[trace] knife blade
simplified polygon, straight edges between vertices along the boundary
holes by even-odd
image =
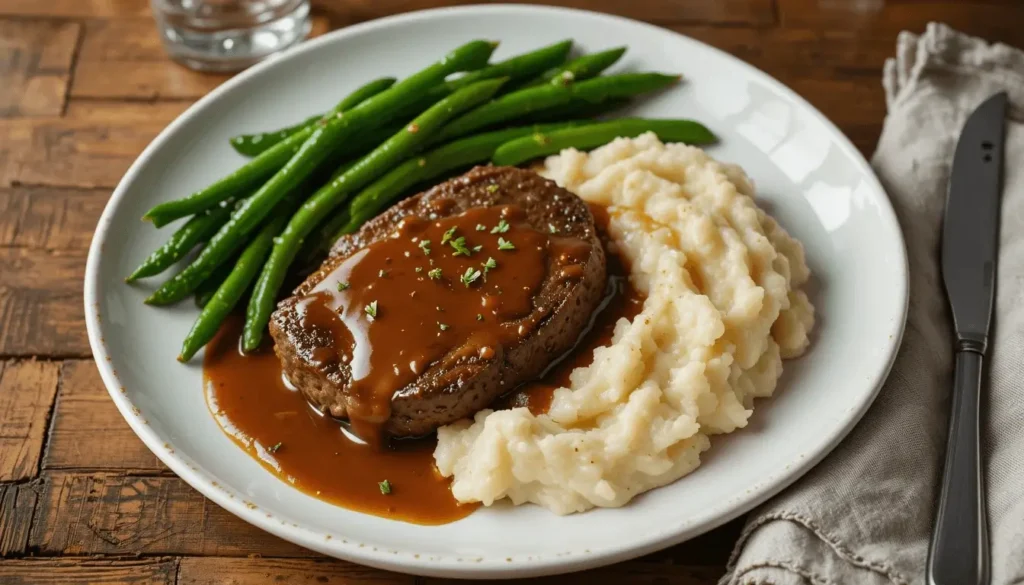
[[[943,224],[942,253],[942,275],[951,307],[958,340],[986,345],[993,304],[1003,158],[1004,122],[1007,105],[1007,94],[999,93],[986,100],[973,112],[966,123],[956,146]]]
[[[995,290],[1007,94],[998,93],[985,100],[969,117],[957,142],[948,189],[942,236],[942,276],[953,317],[956,338],[954,375],[948,438],[941,490],[927,562],[927,580],[930,585],[984,585],[988,583],[989,557],[985,497],[980,450],[980,399],[984,359],[987,348]]]

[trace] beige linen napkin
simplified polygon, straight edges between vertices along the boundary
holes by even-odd
[[[909,316],[904,339],[891,374],[870,411],[840,446],[800,481],[752,513],[733,554],[723,585],[856,584],[922,584],[946,441],[952,361],[951,324],[939,268],[941,218],[955,143],[964,122],[975,106],[996,91],[1007,90],[1011,103],[1006,139],[1005,172],[995,320],[982,415],[991,547],[991,575],[993,585],[1024,584],[1024,52],[1002,45],[992,45],[933,23],[922,36],[904,33],[899,36],[896,57],[885,64],[884,79],[888,113],[873,164],[899,216],[909,254],[911,280]]]

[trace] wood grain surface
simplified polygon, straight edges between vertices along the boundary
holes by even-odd
[[[395,574],[326,558],[253,528],[202,497],[164,467],[137,439],[109,400],[91,358],[85,332],[81,294],[86,252],[97,220],[111,192],[132,161],[156,134],[193,102],[228,78],[192,72],[169,61],[162,50],[146,0],[0,0],[0,585],[82,584],[253,585],[267,583],[306,584],[433,584],[441,581]],[[901,30],[921,32],[929,21],[943,21],[963,31],[995,40],[1023,44],[1024,3],[1011,0],[558,0],[549,3],[609,12],[656,23],[718,47],[773,74],[823,111],[868,155],[875,145],[885,114],[879,73]],[[689,542],[634,561],[565,577],[532,580],[536,583],[634,583],[713,584],[721,575],[743,521],[736,521]],[[441,5],[466,4],[469,0],[315,0],[314,34],[383,16]]]

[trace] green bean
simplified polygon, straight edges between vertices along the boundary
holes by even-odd
[[[203,308],[213,296],[217,290],[230,273],[233,266],[237,259],[235,261],[223,264],[216,269],[209,277],[202,282],[195,292],[195,303],[197,307]]]
[[[306,118],[302,122],[275,130],[249,134],[242,134],[229,138],[229,143],[237,153],[249,157],[257,156],[271,147],[281,142],[302,129],[310,127],[323,117],[320,113]]]
[[[413,117],[432,105],[470,82],[501,77],[518,80],[527,78],[563,60],[571,46],[571,40],[566,40],[528,53],[522,54],[472,72],[457,79],[442,83],[425,92],[420,100],[401,111],[399,117]],[[501,89],[505,91],[508,86],[507,82]]]
[[[432,180],[450,171],[489,160],[499,146],[517,138],[530,135],[567,129],[576,126],[580,122],[566,122],[554,124],[529,126],[505,129],[472,136],[439,147],[421,156],[408,160],[392,170],[359,193],[352,201],[349,207],[349,220],[334,235],[339,236],[353,232],[365,222],[376,215],[409,188],[421,182]]]
[[[336,239],[334,236],[349,222],[350,217],[348,209],[344,209],[334,215],[326,222],[316,230],[316,235],[304,242],[304,247],[299,256],[304,264],[310,265],[314,264],[328,252]]]
[[[507,77],[513,82],[527,79],[564,62],[572,46],[572,40],[565,40],[541,48],[471,72],[439,86],[432,91],[430,96],[438,100],[455,90],[480,80]],[[244,155],[255,156],[298,130],[318,121],[322,116],[318,115],[309,118],[298,124],[275,131],[254,134],[242,135],[231,138],[231,143],[235,150]],[[394,79],[385,78],[371,82],[359,89],[336,106],[334,110],[323,115],[327,116],[350,109],[354,104],[350,103],[353,97],[362,92],[372,91],[377,93],[387,88]],[[431,102],[417,109],[421,111],[433,103]],[[362,95],[358,102],[373,95]]]
[[[156,227],[161,227],[177,219],[196,213],[202,213],[207,209],[217,209],[223,200],[229,199],[239,188],[221,189],[215,184],[203,192],[199,192],[185,199],[177,200],[158,205],[146,214],[153,222]],[[384,128],[375,128],[363,133],[359,133],[350,140],[334,147],[327,160],[334,160],[351,156],[361,156],[395,132],[395,125]],[[304,129],[266,151],[251,162],[273,156],[276,160],[268,161],[267,165],[275,165],[279,170],[297,150],[303,140],[309,136],[314,127]],[[280,149],[286,144],[291,146],[285,152]],[[250,166],[246,165],[240,171]]]
[[[273,131],[235,136],[230,139],[230,143],[235,150],[244,156],[255,156],[259,154],[303,128],[311,125],[323,117],[329,117],[348,110],[369,98],[391,87],[395,82],[396,78],[387,77],[374,80],[358,88],[344,98],[331,110],[325,114],[312,116],[298,124]]]
[[[472,131],[523,117],[535,112],[576,102],[600,102],[611,98],[626,97],[663,88],[679,80],[680,76],[655,73],[627,73],[596,78],[567,85],[548,84],[524,89],[501,96],[467,113],[449,124],[437,138],[438,143],[468,134]]]
[[[341,169],[344,165],[351,164],[372,150],[395,133],[404,128],[406,124],[390,124],[383,127],[374,127],[354,137],[333,152],[329,160],[333,164],[339,164]],[[323,178],[330,177],[332,180],[337,173],[336,169],[329,174]]]
[[[620,47],[596,53],[584,55],[561,66],[549,70],[527,83],[524,87],[531,87],[547,83],[564,84],[574,81],[579,81],[595,77],[619,60],[626,51],[627,47]]]
[[[352,109],[360,105],[369,99],[392,87],[396,83],[397,79],[393,77],[383,77],[369,82],[352,91],[349,95],[344,98],[331,110],[324,115],[324,117],[330,117]]]
[[[461,89],[437,103],[334,180],[323,186],[300,207],[275,243],[269,259],[263,269],[249,304],[243,336],[243,347],[252,350],[258,347],[286,272],[299,250],[304,239],[320,221],[338,207],[354,191],[368,184],[415,151],[438,132],[442,126],[455,116],[491,98],[506,80],[499,79],[478,82]]]
[[[143,219],[148,219],[157,227],[161,227],[177,219],[213,208],[223,201],[232,197],[247,187],[255,188],[258,184],[278,171],[297,153],[303,142],[309,138],[317,127],[315,124],[301,129],[291,136],[270,148],[230,175],[208,187],[185,198],[159,204],[146,213]],[[348,141],[333,147],[333,152],[326,158],[333,159],[350,155],[360,155],[383,139],[382,133],[374,128],[365,133],[357,133]]]
[[[601,102],[571,101],[567,104],[550,108],[536,112],[522,120],[523,123],[549,123],[567,120],[581,120],[595,118],[623,108],[631,102],[628,98],[611,98]]]
[[[635,137],[648,132],[654,132],[662,140],[668,142],[684,142],[690,144],[707,144],[716,141],[715,134],[696,121],[663,119],[659,120],[633,118],[592,124],[514,139],[500,146],[492,158],[492,162],[497,165],[517,165],[535,158],[557,153],[566,148],[591,149],[605,144],[617,137]]]
[[[347,215],[347,211],[343,211],[327,219],[317,231],[319,235],[315,238],[304,242],[301,250],[298,255],[302,263],[310,265],[314,264],[320,256],[322,252],[321,242],[338,229],[345,223]],[[333,181],[342,175],[359,162],[359,159],[355,159],[346,162],[337,168],[328,181]]]
[[[192,217],[184,226],[177,230],[165,244],[150,254],[125,280],[130,283],[138,279],[154,276],[164,271],[182,258],[198,244],[207,239],[221,227],[230,217],[231,205],[223,205]]]
[[[335,117],[301,130],[263,153],[236,171],[208,187],[182,199],[163,203],[150,210],[143,218],[151,221],[158,227],[176,219],[203,211],[247,188],[253,188],[269,178],[272,183],[300,153],[309,138],[320,144],[343,144],[349,139],[371,128],[388,124],[407,104],[417,102],[430,88],[440,84],[451,73],[475,69],[483,66],[497,45],[487,41],[473,41],[457,48],[443,59],[386,90],[364,101],[350,110],[352,114],[342,119]],[[312,151],[319,160],[323,160],[326,145],[302,153],[307,159]],[[348,124],[357,111],[358,124]],[[335,135],[341,133],[345,140]]]
[[[538,73],[563,63],[572,47],[572,40],[564,40],[527,53],[515,56],[503,61],[466,74],[445,84],[452,91],[481,80],[507,77],[511,83],[530,78]]]
[[[453,73],[467,71],[474,71],[485,66],[488,59],[497,46],[496,42],[476,40],[468,43],[457,48],[438,62],[398,83],[389,89],[355,106],[350,112],[376,117],[377,127],[387,124],[401,117],[404,104],[418,103],[422,95],[426,93],[433,87],[442,84],[444,78]]]
[[[302,251],[299,256],[305,264],[311,264],[320,256],[319,245],[319,240],[323,239],[327,236],[319,236],[316,241],[310,241],[305,243]],[[366,142],[375,146],[383,142],[388,138],[401,130],[404,126],[400,127],[391,127],[371,133],[372,138],[367,140]],[[359,162],[359,158],[355,158],[345,162],[336,168],[328,180],[328,182],[335,180],[357,163]],[[328,220],[327,224],[333,225],[337,223],[335,227],[331,228],[329,234],[337,230],[342,224],[337,222],[341,221],[337,215]],[[324,226],[324,230],[329,229]]]
[[[162,203],[155,206],[144,215],[142,219],[150,221],[157,227],[161,227],[177,219],[203,212],[248,189],[254,189],[262,182],[273,176],[295,155],[306,140],[314,133],[314,125],[300,130],[285,140],[270,148],[235,171],[205,188],[195,192],[187,197]]]
[[[255,193],[243,201],[230,218],[210,240],[208,244],[190,265],[166,282],[145,300],[147,304],[164,305],[176,302],[192,293],[219,265],[228,260],[232,253],[245,244],[245,236],[256,228],[279,201],[292,190],[323,161],[327,153],[327,145],[361,128],[349,116],[317,127],[293,158]]]
[[[287,220],[291,206],[287,209],[275,210],[275,214],[243,251],[229,273],[206,304],[183,342],[178,361],[187,362],[205,345],[214,337],[223,321],[234,307],[258,272],[272,245],[274,238],[281,230]]]
[[[439,85],[425,96],[429,102],[416,104],[413,109],[417,114],[455,90],[480,80],[507,77],[512,81],[527,79],[564,62],[572,46],[572,40],[565,40],[533,51],[512,57],[506,60],[468,73],[456,79]],[[237,136],[231,139],[232,146],[240,153],[249,156],[255,156],[302,128],[316,122],[322,116],[318,115],[309,118],[299,124],[271,132]],[[332,115],[340,111],[346,111],[352,107],[351,99],[359,92],[367,92],[374,89],[378,92],[388,88],[384,82],[395,80],[388,78],[371,82],[338,104],[335,109],[325,115]],[[364,99],[372,96],[363,94]]]
[[[329,181],[333,181],[346,172],[359,162],[359,158],[347,161],[341,164],[332,174]],[[402,130],[402,128],[397,128],[392,130],[380,140],[376,141],[378,145],[395,134]]]
[[[496,44],[484,41],[473,41],[456,49],[443,59],[350,110],[346,116],[332,118],[317,124],[309,137],[290,160],[253,195],[245,199],[229,220],[212,238],[193,263],[165,283],[146,300],[147,304],[163,305],[176,302],[191,294],[202,281],[219,265],[228,260],[232,253],[244,244],[244,237],[256,228],[279,201],[302,181],[328,156],[333,145],[346,143],[383,124],[387,112],[415,98],[427,89],[436,85],[448,75],[454,72],[477,67],[489,57]]]
[[[564,61],[572,44],[572,40],[565,40],[533,51],[512,57],[504,61],[470,72],[463,76],[438,85],[426,92],[418,102],[410,106],[403,114],[416,115],[461,87],[477,81],[502,77],[519,81],[529,78],[537,73]],[[501,87],[507,89],[509,83]]]

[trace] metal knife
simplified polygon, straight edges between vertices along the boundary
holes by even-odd
[[[948,439],[941,493],[929,551],[927,567],[929,585],[983,585],[988,583],[989,563],[985,495],[980,452],[979,407],[983,369],[994,299],[1002,183],[1004,138],[1007,95],[1003,92],[990,97],[970,115],[958,140],[949,183],[942,235],[942,276],[952,312],[956,334],[954,382]]]

